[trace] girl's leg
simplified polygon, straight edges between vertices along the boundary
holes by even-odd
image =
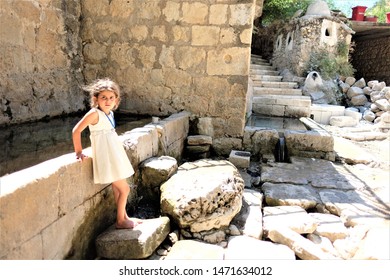
[[[129,218],[128,217],[126,211],[127,198],[129,194],[130,190],[128,185],[125,179],[117,181],[116,181],[112,183],[113,193],[114,191],[114,197],[117,207],[117,219],[116,224],[117,228],[132,228],[136,226],[136,225],[140,223]]]

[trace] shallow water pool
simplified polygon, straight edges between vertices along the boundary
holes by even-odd
[[[0,128],[0,143],[1,147],[0,154],[0,177],[32,166],[53,158],[69,153],[73,152],[72,133],[73,128],[83,115],[55,118],[44,121],[40,121]],[[132,116],[116,112],[115,117],[117,125],[116,130],[118,135],[137,127],[142,127],[146,124],[151,122],[151,118],[143,116]],[[82,134],[82,143],[84,148],[90,147],[89,132],[87,128]]]

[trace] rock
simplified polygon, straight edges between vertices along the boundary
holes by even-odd
[[[167,180],[176,172],[178,167],[176,159],[172,157],[168,156],[163,156],[159,157],[153,157],[146,160],[140,164],[141,184],[142,185],[138,190],[138,195],[143,197],[147,201],[155,202],[160,200],[160,188],[161,184]]]
[[[240,211],[242,204],[242,195],[244,187],[244,183],[236,167],[226,160],[205,160],[184,163],[172,177],[161,186],[161,212],[171,217],[178,224],[180,228],[188,228],[192,232],[198,232],[221,228],[229,225],[234,216]]]
[[[225,252],[225,260],[271,260],[296,260],[295,253],[291,249],[284,245],[256,239],[246,236],[237,236],[229,238],[228,246]]]
[[[307,233],[313,233],[316,229],[318,224],[317,220],[313,218],[302,208],[298,206],[280,206],[272,207],[268,206],[263,208],[264,216],[263,220],[264,226],[264,230],[269,233],[272,229],[280,227],[282,225],[300,234]]]
[[[384,112],[380,117],[382,122],[389,123],[390,123],[390,112],[388,111],[386,112]]]
[[[388,100],[386,99],[379,99],[374,102],[377,107],[381,110],[384,111],[390,111],[390,104]]]
[[[347,93],[351,86],[349,84],[342,82],[341,83],[340,81],[339,86],[341,89],[343,93]]]
[[[174,244],[165,259],[166,260],[224,260],[224,249],[218,245],[208,244],[203,242],[192,240],[180,240]]]
[[[380,83],[376,83],[372,86],[372,90],[375,91],[380,91],[386,87],[386,83],[384,82],[378,82]]]
[[[358,80],[353,84],[354,87],[358,87],[364,89],[362,88],[366,87],[366,83],[364,78],[362,78]]]
[[[331,116],[329,122],[329,123],[331,126],[344,127],[353,127],[357,125],[358,123],[358,121],[352,117],[350,116]]]
[[[388,222],[383,224],[383,226],[374,227],[369,229],[363,239],[357,247],[357,250],[352,259],[365,260],[390,260],[390,238],[389,240],[390,232],[390,225]],[[378,241],[382,241],[379,247],[378,245]]]
[[[362,163],[367,164],[373,161],[374,159],[371,154],[370,154],[366,152],[361,148],[352,142],[348,140],[344,139],[340,137],[334,137],[335,145],[335,150],[338,156],[346,162],[346,163],[351,164],[355,164]]]
[[[187,144],[190,145],[211,145],[212,143],[212,138],[211,136],[203,135],[192,135],[187,137]]]
[[[162,243],[169,233],[170,229],[170,222],[168,217],[161,217],[159,218],[144,220],[142,224],[138,225],[133,229],[116,229],[114,225],[109,228],[97,237],[96,242],[96,250],[99,257],[107,259],[143,259],[151,256],[158,246]]]
[[[229,234],[233,236],[237,236],[241,235],[241,233],[237,227],[238,226],[233,225],[235,224],[230,224],[232,225],[229,225]]]
[[[383,91],[372,91],[370,95],[370,98],[371,102],[374,102],[381,99],[385,99],[384,93],[381,92]]]
[[[360,95],[356,95],[352,97],[350,101],[353,106],[365,105],[368,101],[367,97],[363,94],[358,94]]]
[[[371,88],[376,84],[380,82],[377,80],[372,80],[368,82],[367,85],[367,86]]]
[[[303,260],[315,260],[338,259],[330,254],[325,252],[315,244],[311,241],[305,238],[296,232],[286,227],[280,227],[270,230],[268,235],[271,240],[277,243],[285,245],[292,249],[299,258]]]
[[[348,233],[347,229],[344,225],[343,221],[338,216],[330,214],[318,213],[310,213],[308,214],[318,222],[317,227],[314,233],[320,236],[328,238],[329,240],[333,242],[338,239],[343,239],[347,237]]]
[[[350,86],[352,86],[356,81],[357,80],[353,77],[347,77],[345,81],[345,83],[346,83]]]
[[[232,150],[230,153],[228,160],[238,168],[248,168],[250,164],[250,160],[251,152],[241,151]]]
[[[315,244],[323,251],[326,253],[329,253],[333,255],[333,256],[340,257],[338,252],[334,247],[332,243],[328,238],[313,233],[307,235],[307,239],[311,241]]]
[[[295,152],[300,150],[309,151],[314,151],[333,152],[333,140],[332,136],[323,130],[296,131],[292,130],[286,130],[284,136],[285,134],[285,140],[287,147],[288,152],[289,151],[290,155],[295,155]]]
[[[309,185],[305,185],[281,184],[275,184],[267,182],[261,186],[264,193],[265,199],[266,204],[270,206],[293,205],[299,206],[304,209],[308,209],[313,208],[320,202],[318,195],[315,189]]]
[[[261,192],[254,190],[248,189],[244,189],[242,207],[240,211],[234,218],[232,222],[241,230],[243,235],[249,236],[254,238],[261,239],[263,234],[263,221],[262,206],[263,196]]]
[[[345,109],[344,114],[345,116],[349,116],[356,120],[358,123],[361,120],[362,116],[362,115],[356,108],[350,107]]]
[[[371,94],[372,90],[370,87],[367,86],[363,88],[363,92],[364,94],[369,96]]]
[[[370,122],[373,122],[375,118],[376,118],[375,113],[374,114],[371,110],[367,110],[365,111],[364,111],[363,115],[363,119]]]
[[[386,99],[389,100],[390,100],[390,87],[386,87],[381,91],[383,92]]]

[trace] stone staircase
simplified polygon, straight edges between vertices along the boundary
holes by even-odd
[[[291,118],[310,117],[311,100],[310,97],[302,95],[302,91],[298,88],[298,84],[294,82],[282,82],[282,77],[269,62],[261,58],[261,56],[251,54],[250,76],[253,88],[252,105],[252,113],[256,115],[279,117],[287,117]]]

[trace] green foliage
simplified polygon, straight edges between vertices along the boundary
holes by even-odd
[[[367,15],[372,16],[377,16],[378,18],[378,22],[381,23],[386,23],[386,13],[390,12],[390,1],[388,0],[378,0],[374,6],[372,8],[368,8],[365,13],[366,17]]]
[[[289,20],[298,10],[302,10],[305,12],[310,4],[314,0],[264,0],[262,22],[263,25],[268,25],[273,22],[281,20],[282,21]],[[334,0],[325,0],[328,4],[328,6],[332,9],[335,7]]]
[[[349,52],[348,46],[344,43],[339,43],[337,47],[337,52],[335,53],[329,52],[329,50],[325,48],[319,48],[311,53],[310,58],[306,65],[306,72],[317,71],[325,79],[331,79],[335,78],[339,76],[353,76],[355,70],[348,60]]]

